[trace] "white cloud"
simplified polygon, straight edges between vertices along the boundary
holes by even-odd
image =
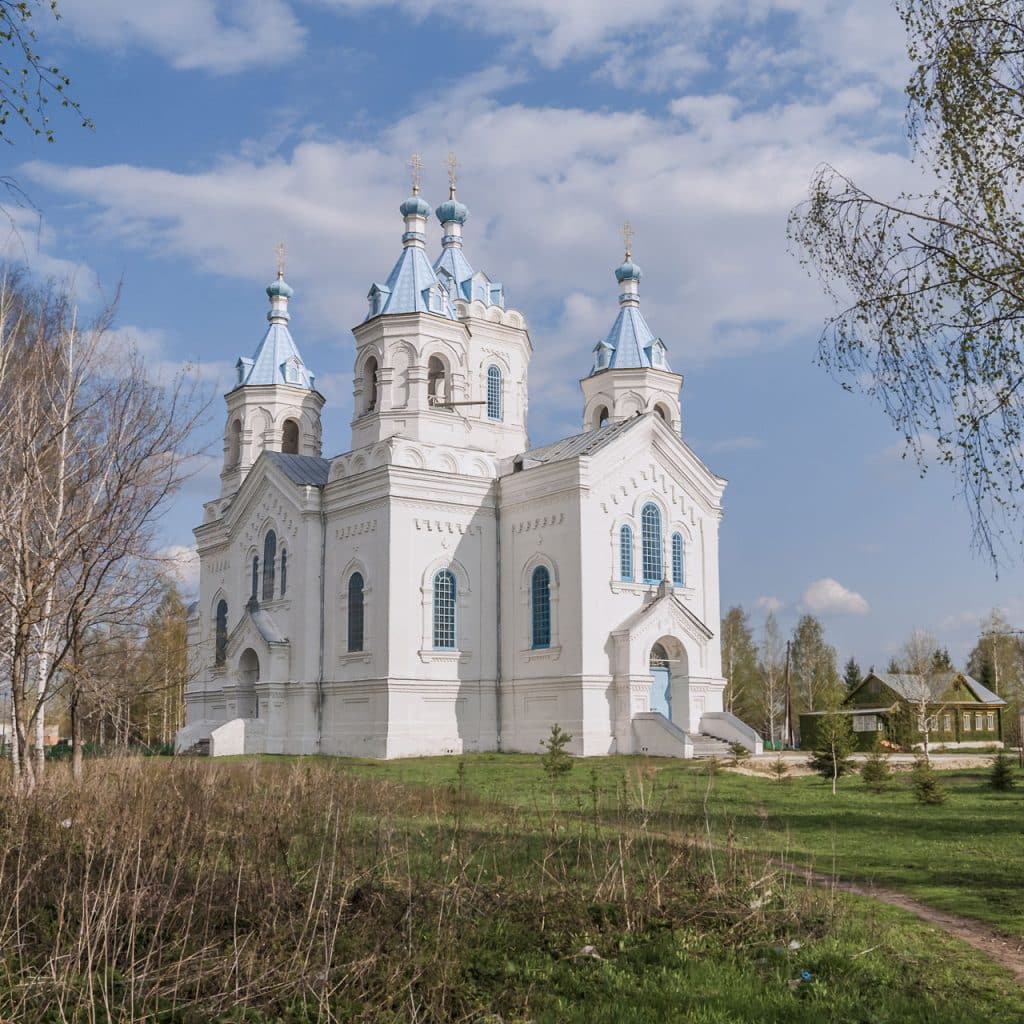
[[[62,167],[38,161],[23,168],[24,175],[89,204],[94,212],[86,230],[103,232],[123,245],[253,283],[253,329],[260,315],[275,242],[284,237],[289,247],[289,279],[295,288],[292,328],[309,366],[321,374],[347,371],[349,357],[335,347],[328,354],[303,345],[304,324],[332,334],[362,319],[369,283],[383,279],[399,253],[402,224],[395,209],[406,193],[405,160],[414,149],[425,154],[425,195],[437,201],[443,194],[443,158],[454,145],[460,156],[460,195],[473,211],[465,233],[469,261],[505,283],[510,302],[536,319],[533,374],[535,407],[562,410],[544,428],[544,436],[579,429],[577,379],[588,369],[593,344],[615,318],[617,290],[611,271],[620,258],[619,225],[628,218],[636,229],[634,253],[645,271],[642,305],[653,329],[665,339],[675,368],[685,370],[702,361],[782,346],[817,330],[828,307],[796,262],[784,253],[787,211],[805,195],[809,175],[824,153],[898,192],[910,166],[904,159],[866,150],[839,125],[836,97],[747,113],[723,103],[696,128],[674,115],[502,104],[493,95],[515,77],[498,68],[458,85],[455,94],[437,94],[369,141],[306,139],[284,154],[228,157],[194,174],[128,165]],[[449,138],[436,128],[449,123],[453,105],[461,112]],[[437,249],[440,230],[432,223],[428,245]]]
[[[769,614],[777,613],[785,607],[785,603],[779,597],[763,595],[756,598],[753,604],[754,608]]]
[[[194,546],[176,545],[171,545],[160,550],[158,556],[163,562],[165,570],[171,578],[181,586],[189,595],[198,590],[200,565],[198,554]]]
[[[61,15],[75,33],[86,41],[105,49],[128,49],[138,47],[153,51],[180,70],[200,69],[217,73],[232,73],[249,67],[273,65],[293,58],[302,50],[305,30],[299,23],[290,5],[282,0],[247,0],[243,3],[210,0],[61,0]]]
[[[810,584],[803,595],[803,603],[814,614],[838,614],[861,615],[867,614],[871,608],[863,596],[845,587],[833,578],[822,578]]]

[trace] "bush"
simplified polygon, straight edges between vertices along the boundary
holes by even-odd
[[[861,771],[861,777],[866,787],[872,792],[877,794],[883,792],[888,788],[892,778],[888,755],[881,750],[880,746],[876,743],[865,762]]]
[[[777,782],[781,782],[785,781],[789,771],[789,764],[779,755],[771,765],[771,770]]]
[[[1016,780],[1011,759],[1001,750],[992,759],[992,764],[989,777],[989,784],[992,789],[998,791],[1009,791],[1014,785]]]
[[[742,742],[734,741],[729,744],[729,750],[735,765],[740,765],[749,758],[751,752]]]
[[[916,800],[920,803],[930,805],[939,805],[944,803],[948,797],[948,792],[940,782],[936,773],[928,761],[923,756],[916,759],[915,766],[911,773],[911,786]]]
[[[549,736],[542,744],[546,752],[541,759],[544,770],[552,781],[556,780],[572,770],[574,762],[572,757],[565,749],[573,737],[560,728],[558,723],[553,723]]]

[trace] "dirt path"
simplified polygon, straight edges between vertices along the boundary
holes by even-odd
[[[1024,985],[1024,939],[1007,936],[980,922],[931,907],[895,890],[870,884],[845,881],[807,869],[795,868],[788,866],[815,887],[831,889],[858,896],[870,898],[913,914],[923,921],[972,946],[1009,971],[1020,985]]]

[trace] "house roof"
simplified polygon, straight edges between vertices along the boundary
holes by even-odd
[[[902,673],[874,673],[872,674],[901,697],[908,700],[919,700],[926,691],[930,700],[939,702],[955,680],[961,679],[979,703],[1006,704],[1001,698],[968,675],[954,671],[946,671],[925,676]]]
[[[330,466],[330,461],[319,457],[268,451],[261,453],[284,473],[291,482],[299,485],[323,487],[327,485]]]
[[[637,416],[615,425],[592,430],[566,438],[548,445],[528,450],[516,457],[516,463],[544,464],[563,461],[579,457],[592,455],[626,433],[641,421],[642,417]]]

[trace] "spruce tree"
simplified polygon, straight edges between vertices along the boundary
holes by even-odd
[[[872,792],[878,794],[884,792],[888,787],[892,778],[888,755],[884,753],[876,739],[876,742],[864,764],[861,773],[862,780],[867,788]]]
[[[859,685],[863,678],[861,670],[855,658],[851,656],[844,667],[843,678],[844,683],[848,692],[852,692]]]
[[[545,771],[553,782],[573,769],[573,758],[565,749],[573,737],[562,729],[558,724],[554,723],[547,739],[541,742],[546,751],[541,760]]]
[[[993,758],[989,778],[989,784],[992,789],[998,791],[1009,791],[1014,785],[1016,780],[1012,763],[1010,759],[1003,751],[999,751]]]
[[[948,792],[941,784],[935,771],[924,757],[918,757],[911,773],[911,785],[916,800],[922,804],[933,805],[939,805],[945,802],[948,797]]]
[[[852,771],[852,763],[849,756],[855,746],[850,716],[831,711],[819,719],[813,752],[807,763],[813,770],[824,778],[831,780],[833,796],[836,792],[836,785],[838,778]]]

